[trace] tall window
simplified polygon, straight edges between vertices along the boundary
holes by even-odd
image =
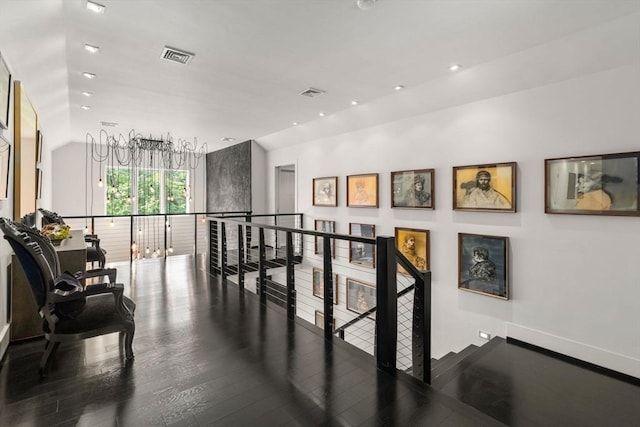
[[[130,169],[108,167],[106,171],[106,215],[154,214],[165,213],[187,213],[189,209],[188,179],[189,175],[188,171],[182,170],[175,171],[171,170],[164,171],[148,169],[139,169],[134,175]]]

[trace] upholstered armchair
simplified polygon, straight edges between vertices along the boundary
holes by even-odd
[[[39,313],[43,319],[43,331],[46,341],[45,349],[40,362],[39,370],[41,377],[46,375],[48,362],[60,343],[79,340],[117,332],[127,360],[133,359],[132,342],[135,330],[134,316],[135,304],[131,299],[123,295],[124,286],[115,282],[115,270],[112,269],[73,274],[60,272],[60,266],[57,254],[49,239],[36,230],[4,218],[0,218],[0,229],[11,246],[24,271]],[[82,283],[86,277],[105,275],[109,276],[109,282],[89,285]]]

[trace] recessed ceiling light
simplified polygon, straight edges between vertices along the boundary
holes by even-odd
[[[352,100],[354,101],[351,101],[351,105],[354,106],[358,105],[360,103],[356,100]]]
[[[87,9],[95,13],[104,13],[106,7],[105,6],[88,0],[86,5]]]
[[[82,104],[81,109],[86,110],[90,110],[91,108],[92,107],[87,105],[83,105]]]
[[[83,90],[82,95],[86,96],[84,97],[89,97],[93,95],[93,93],[92,92],[84,91]]]
[[[294,126],[296,126],[300,123],[296,122],[293,122],[292,125]]]
[[[93,79],[97,76],[95,74],[87,72],[83,72],[83,76],[89,79]]]
[[[461,65],[459,64],[452,64],[451,66],[450,64],[449,70],[452,71],[456,71],[460,69],[461,67]]]
[[[404,87],[403,85],[396,85],[394,88],[394,90],[399,91],[405,88]]]
[[[320,117],[324,117],[325,115],[325,113],[324,112],[320,112],[319,115]]]
[[[99,52],[100,48],[99,47],[87,44],[84,45],[85,50],[86,50],[91,53],[95,53]]]

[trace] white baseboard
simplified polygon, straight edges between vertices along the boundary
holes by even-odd
[[[4,326],[0,331],[0,361],[3,358],[8,347],[10,340],[10,323]]]
[[[512,338],[565,355],[628,375],[638,378],[640,378],[640,359],[638,359],[615,353],[599,348],[536,330],[512,323],[506,323],[507,337]]]

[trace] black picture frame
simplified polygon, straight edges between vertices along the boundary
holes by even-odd
[[[458,289],[505,300],[509,300],[509,266],[508,251],[509,241],[508,237],[458,233]]]

